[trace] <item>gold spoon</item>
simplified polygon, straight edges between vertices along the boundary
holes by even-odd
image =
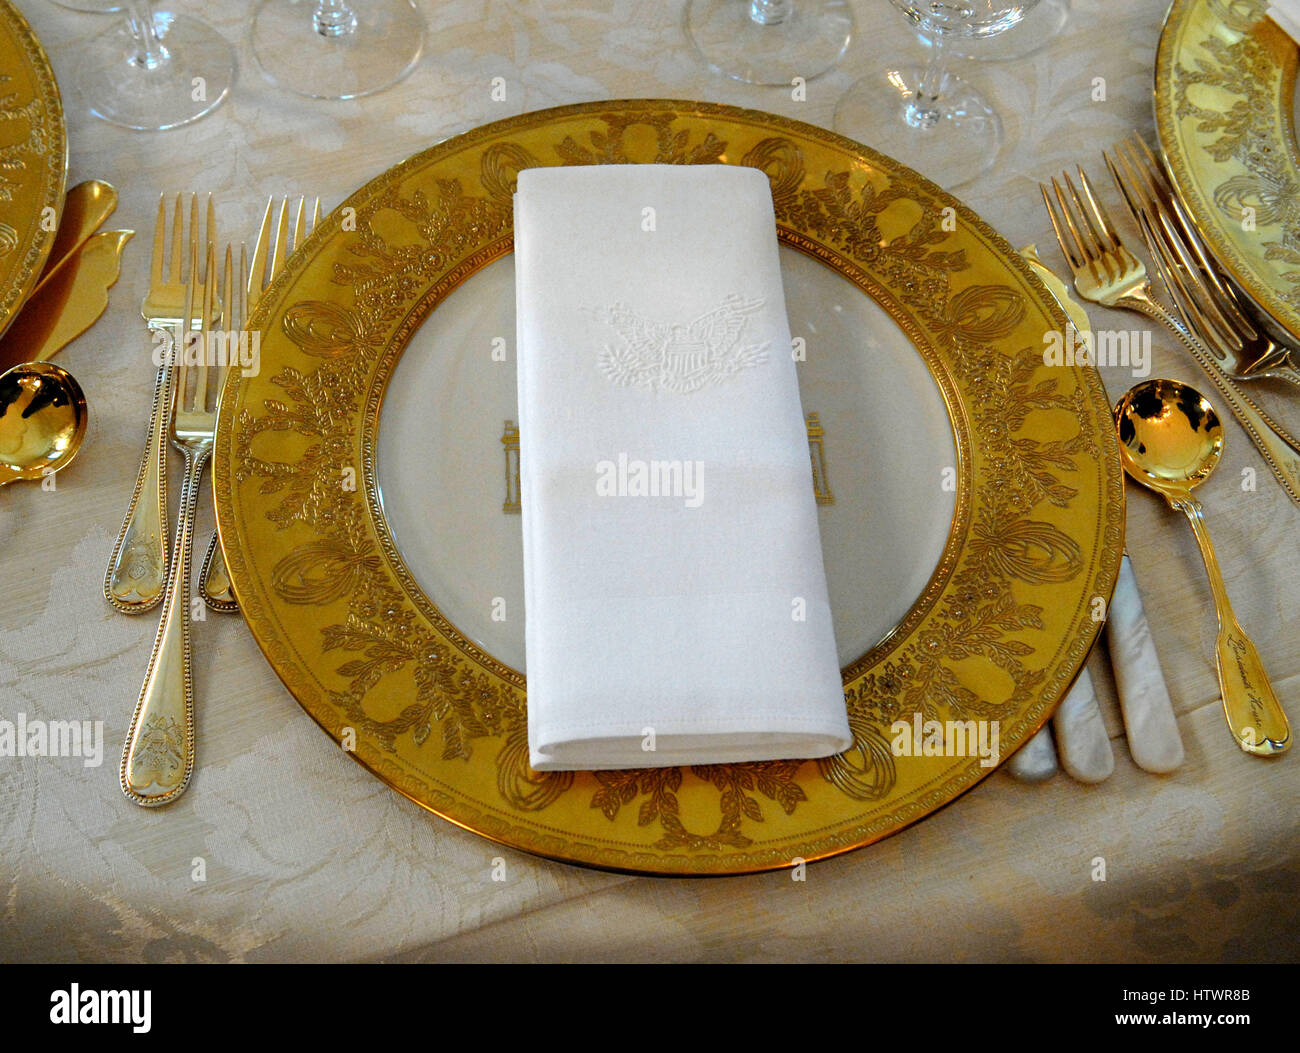
[[[81,387],[67,371],[53,364],[33,362],[17,365],[0,375],[0,486],[19,480],[41,479],[65,466],[74,458],[82,443],[87,425],[87,406]]]
[[[1192,387],[1172,380],[1154,379],[1133,387],[1117,404],[1115,411],[1122,463],[1128,474],[1141,484],[1163,495],[1173,509],[1184,512],[1191,522],[1209,578],[1218,620],[1216,658],[1219,682],[1226,719],[1240,747],[1248,753],[1268,756],[1286,751],[1291,743],[1288,720],[1271,686],[1255,648],[1234,615],[1204,520],[1201,504],[1191,492],[1209,477],[1221,457],[1224,441],[1223,427],[1211,403]]]

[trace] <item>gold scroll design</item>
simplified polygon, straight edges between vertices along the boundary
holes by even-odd
[[[10,75],[0,73],[0,127],[16,125],[27,129],[19,138],[0,148],[0,203],[10,203],[21,186],[15,175],[26,172],[31,161],[47,155],[52,148],[45,127],[43,102],[38,96],[21,103],[18,94],[9,87]],[[10,224],[0,219],[0,258],[18,248],[19,232]],[[6,133],[3,138],[13,140],[13,133]]]
[[[1280,237],[1264,242],[1265,258],[1280,265],[1278,276],[1293,288],[1282,297],[1293,309],[1300,310],[1300,269],[1281,269],[1287,267],[1300,268],[1300,187],[1295,183],[1294,164],[1287,152],[1272,145],[1291,132],[1278,129],[1278,107],[1261,99],[1261,86],[1272,82],[1270,73],[1276,61],[1267,43],[1253,30],[1266,16],[1267,4],[1259,0],[1234,0],[1210,3],[1217,19],[1241,36],[1232,41],[1216,34],[1198,42],[1202,52],[1192,70],[1179,63],[1174,78],[1175,117],[1193,119],[1196,133],[1209,138],[1203,148],[1216,163],[1235,162],[1240,171],[1216,185],[1212,194],[1215,207],[1233,223],[1241,224],[1250,216],[1258,229],[1276,226]],[[1198,87],[1221,90],[1235,99],[1229,107],[1214,109],[1196,105],[1189,92]]]
[[[519,452],[519,429],[516,421],[507,419],[504,423],[500,440],[505,458],[505,499],[501,508],[505,514],[521,515]],[[829,505],[834,503],[834,496],[829,486],[824,445],[825,431],[817,412],[807,413],[805,420],[815,498],[818,504]]]
[[[262,492],[281,495],[267,517],[281,527],[304,526],[315,536],[274,568],[273,589],[287,603],[321,603],[338,609],[337,619],[322,630],[323,660],[339,655],[331,701],[346,722],[392,752],[403,735],[427,749],[436,728],[442,759],[468,761],[479,744],[494,746],[502,803],[523,813],[543,810],[578,784],[573,773],[537,773],[528,768],[524,692],[488,662],[472,660],[420,616],[375,552],[364,495],[339,488],[340,473],[350,465],[363,402],[362,388],[388,333],[411,307],[411,298],[449,264],[510,230],[510,196],[517,170],[537,162],[519,143],[495,142],[481,156],[482,197],[466,192],[458,179],[439,179],[432,191],[400,195],[397,180],[359,209],[348,261],[334,264],[333,281],[352,293],[353,305],[296,303],[284,318],[284,331],[315,363],[312,371],[284,367],[271,381],[284,392],[256,414],[242,410],[235,425],[236,481],[255,478]],[[1046,674],[1023,661],[1033,650],[1024,635],[1043,629],[1040,607],[1016,599],[1014,584],[1078,575],[1083,561],[1064,535],[1029,517],[1043,503],[1065,508],[1076,491],[1060,478],[1078,470],[1075,457],[1101,455],[1083,442],[1043,442],[1015,434],[1030,413],[1078,406],[1081,394],[1061,395],[1035,347],[1010,355],[996,347],[1026,315],[1020,291],[1002,286],[953,287],[953,278],[968,267],[963,249],[948,247],[941,204],[923,187],[892,178],[855,185],[849,171],[828,171],[819,185],[809,185],[800,148],[787,138],[762,139],[742,160],[771,179],[778,221],[811,232],[848,258],[882,273],[892,295],[942,342],[956,369],[985,386],[989,397],[975,408],[974,434],[1000,474],[993,507],[980,509],[981,541],[964,556],[928,628],[845,687],[854,745],[842,755],[814,762],[819,776],[850,799],[869,802],[887,797],[898,779],[885,734],[890,722],[913,715],[988,718],[1031,700]],[[763,823],[772,807],[791,815],[807,797],[799,780],[806,761],[768,762],[596,773],[591,805],[613,822],[633,804],[638,827],[658,826],[657,849],[704,850],[751,845],[750,824]],[[622,138],[635,122],[650,126],[665,163],[721,162],[727,144],[711,134],[695,144],[672,129],[672,113],[610,114],[583,144],[567,136],[553,149],[568,164],[623,161]],[[687,774],[716,791],[721,818],[713,832],[691,831],[681,821],[678,793]],[[1009,698],[993,703],[962,682],[952,664],[979,657],[1006,671],[1014,687]],[[401,671],[414,674],[415,692],[398,714],[377,718],[366,712],[365,699],[380,681]],[[263,461],[252,453],[257,433],[289,429],[302,439],[302,453],[292,462]],[[906,233],[885,238],[876,221],[898,200],[921,208]],[[401,240],[385,239],[396,215],[402,222]]]

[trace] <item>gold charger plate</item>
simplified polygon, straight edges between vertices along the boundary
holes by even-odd
[[[1298,47],[1266,14],[1266,0],[1175,0],[1167,14],[1156,53],[1155,112],[1160,145],[1176,188],[1216,260],[1238,286],[1273,322],[1280,332],[1300,341],[1300,163],[1294,126],[1294,98]]]
[[[61,211],[67,168],[66,134],[59,92],[47,56],[24,17],[6,0],[0,0],[0,334],[5,330],[38,279],[54,239]]]
[[[895,757],[889,727],[898,718],[998,720],[1003,758],[1039,729],[1072,683],[1100,627],[1094,615],[1113,589],[1123,544],[1123,487],[1109,406],[1096,370],[1043,364],[1044,333],[1065,327],[1062,311],[1013,249],[967,208],[908,168],[828,131],[770,114],[696,102],[638,100],[586,104],[522,115],[473,130],[410,158],[366,185],[326,218],[290,262],[249,321],[261,338],[261,371],[248,378],[233,370],[222,398],[214,470],[219,530],[242,611],[267,658],[304,709],[357,760],[401,793],[451,821],[499,842],[554,859],[617,870],[666,874],[757,872],[836,854],[880,839],[946,804],[992,771],[975,756]],[[750,164],[771,177],[781,241],[825,265],[882,306],[923,356],[947,407],[957,450],[955,511],[946,546],[926,589],[886,639],[843,669],[855,746],[836,758],[621,772],[535,773],[527,765],[525,678],[469,640],[413,581],[389,533],[376,478],[376,435],[387,384],[412,334],[455,288],[512,250],[512,194],[517,171],[533,165],[652,162]]]

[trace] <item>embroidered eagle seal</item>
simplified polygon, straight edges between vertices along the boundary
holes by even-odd
[[[588,313],[617,331],[619,342],[602,347],[597,361],[601,373],[614,384],[688,393],[719,384],[743,370],[767,361],[768,342],[756,343],[745,341],[748,317],[764,305],[762,298],[749,300],[731,293],[715,308],[686,324],[661,322],[642,316],[622,302]]]

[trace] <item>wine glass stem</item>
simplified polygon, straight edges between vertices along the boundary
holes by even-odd
[[[794,0],[751,0],[750,9],[750,19],[757,24],[766,26],[780,24],[790,18],[794,12]]]
[[[339,37],[353,33],[357,25],[357,18],[349,5],[341,0],[320,0],[313,14],[313,29],[317,34],[327,37]]]
[[[930,35],[931,45],[926,65],[923,70],[915,93],[905,106],[904,117],[908,124],[917,128],[929,128],[937,124],[941,117],[938,102],[948,77],[947,33],[936,31]]]
[[[155,70],[166,62],[168,55],[158,36],[151,0],[127,0],[126,9],[130,32],[136,46],[135,54],[131,58],[132,64],[147,70]]]

